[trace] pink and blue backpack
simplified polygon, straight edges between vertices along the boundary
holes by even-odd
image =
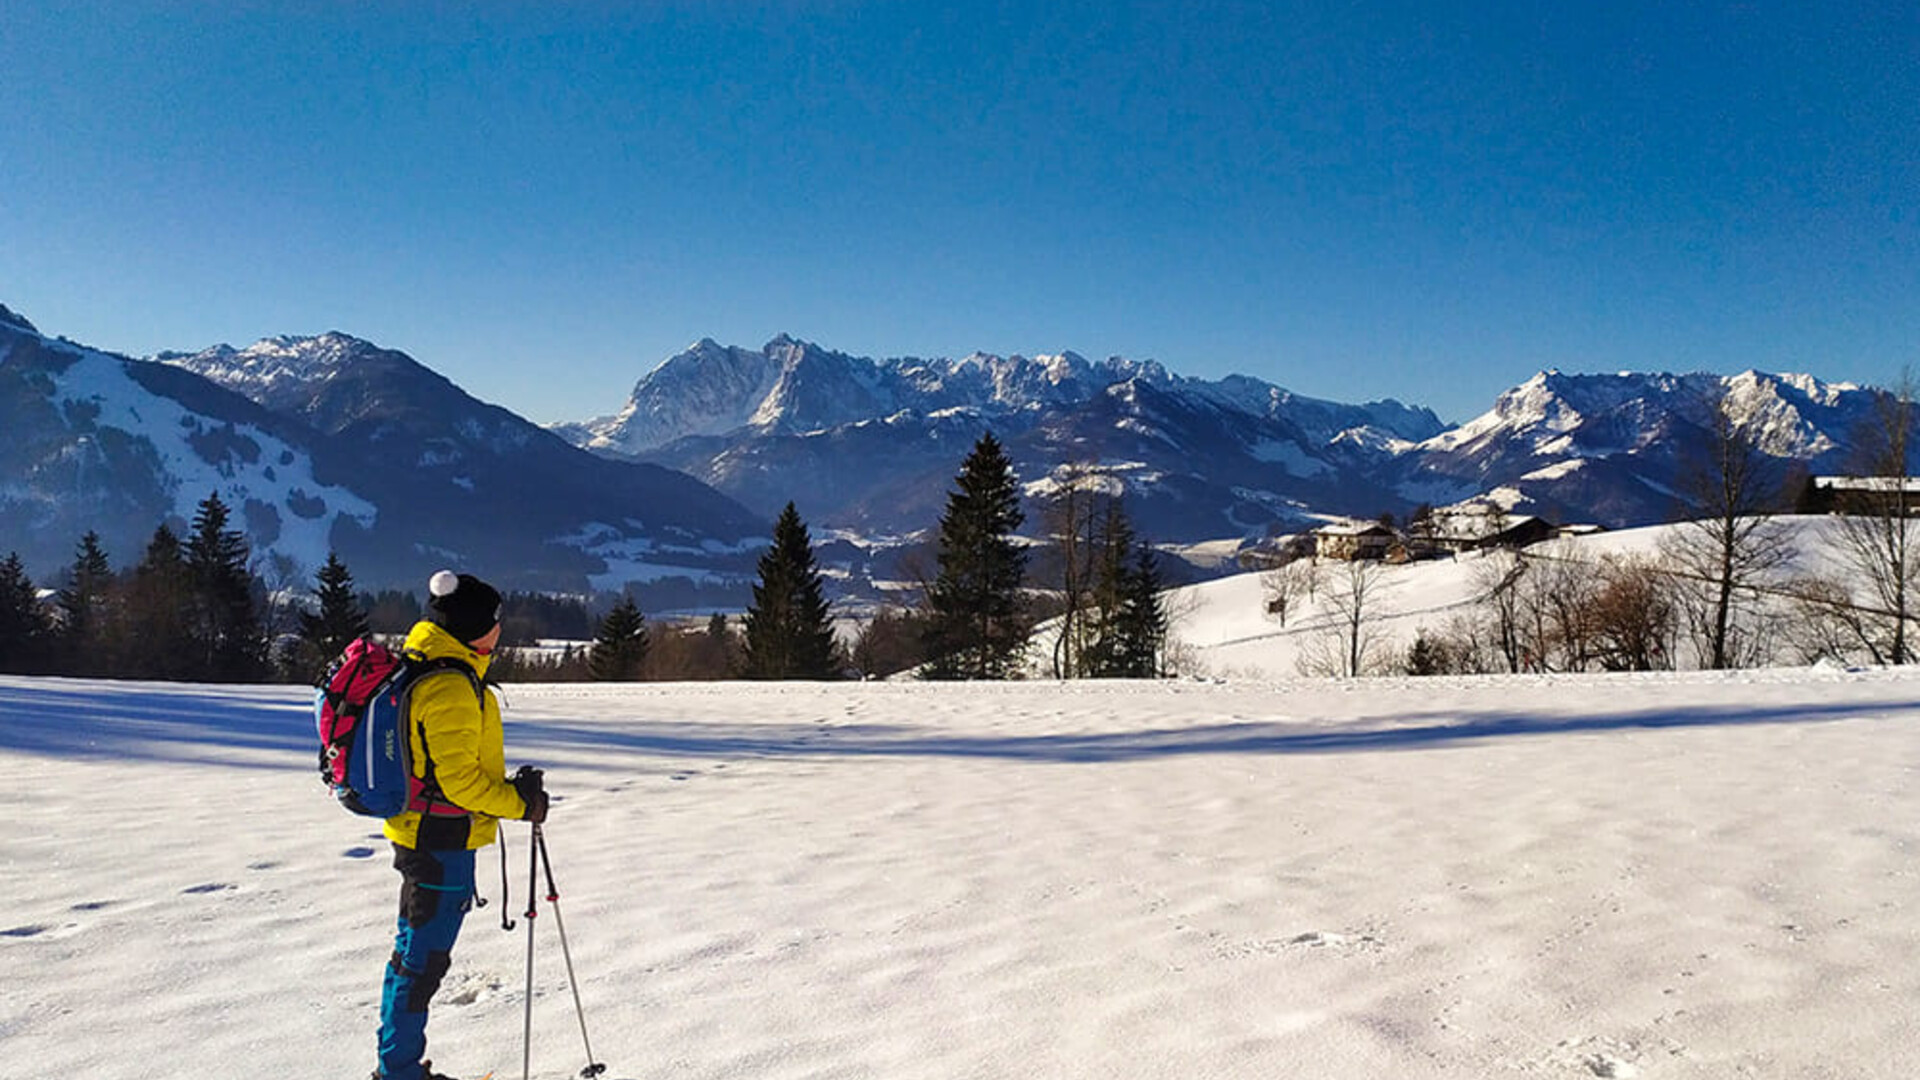
[[[409,810],[423,810],[435,803],[430,765],[425,780],[415,776],[407,728],[409,693],[420,678],[438,671],[461,671],[473,682],[476,694],[485,694],[470,667],[450,656],[429,660],[416,653],[396,652],[366,636],[351,642],[318,684],[314,704],[316,727],[320,740],[319,773],[339,803],[353,813],[385,819]]]

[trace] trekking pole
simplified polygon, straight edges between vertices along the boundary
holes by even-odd
[[[530,1080],[531,1026],[534,989],[534,925],[537,918],[538,875],[540,844],[540,827],[537,823],[532,826],[532,841],[529,845],[530,868],[529,872],[528,907],[524,914],[527,927],[526,989],[525,1012],[523,1031],[523,1080]]]
[[[500,830],[498,836],[500,852],[502,889],[501,894],[501,929],[509,933],[517,926],[510,916],[510,892],[508,882],[508,860],[505,830]]]
[[[556,927],[559,934],[570,986],[588,1063],[579,1074],[585,1080],[591,1080],[606,1071],[605,1064],[596,1062],[592,1051],[579,990],[559,902],[559,897],[541,827],[536,824],[533,828],[533,836],[547,884],[547,899],[552,908]]]

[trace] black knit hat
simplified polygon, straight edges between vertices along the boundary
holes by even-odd
[[[501,619],[501,596],[492,586],[472,575],[441,569],[430,578],[427,617],[463,643],[470,643],[487,635]]]

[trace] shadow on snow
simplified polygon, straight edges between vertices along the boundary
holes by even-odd
[[[1248,721],[1115,732],[1021,736],[943,736],[908,726],[730,725],[632,722],[612,729],[544,722],[518,725],[519,739],[557,747],[616,750],[669,757],[763,758],[956,757],[1066,764],[1118,763],[1191,755],[1289,755],[1421,750],[1495,739],[1618,731],[1832,722],[1920,709],[1916,703],[1863,702],[1775,707],[1683,708],[1544,719],[1513,713],[1477,713],[1466,719],[1400,726],[1303,727],[1299,724]]]
[[[1830,722],[1920,710],[1920,700],[1845,702],[1772,706],[1681,707],[1544,718],[1508,711],[1455,716],[1431,713],[1409,715],[1397,726],[1362,720],[1333,728],[1281,722],[1240,721],[1111,732],[997,736],[944,735],[914,725],[722,724],[623,719],[575,722],[510,719],[510,740],[517,755],[537,754],[540,748],[611,751],[681,758],[812,758],[952,757],[1072,764],[1118,763],[1187,755],[1318,754],[1430,749],[1485,740],[1635,730]],[[71,683],[60,680],[0,678],[0,750],[55,757],[196,762],[278,769],[288,765],[277,757],[290,754],[304,764],[318,751],[308,702],[292,688],[246,688],[155,683]]]
[[[262,756],[298,752],[317,769],[318,740],[313,725],[310,699],[292,696],[283,688],[137,682],[115,683],[10,678],[0,679],[0,750],[67,758],[196,762],[279,769],[285,763]]]

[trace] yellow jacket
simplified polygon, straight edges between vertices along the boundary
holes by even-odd
[[[505,776],[503,733],[498,704],[493,692],[476,695],[473,683],[457,671],[428,673],[415,682],[410,692],[409,729],[415,776],[425,778],[430,763],[441,794],[455,806],[438,805],[428,814],[410,810],[387,820],[383,830],[388,839],[407,848],[476,849],[495,842],[498,819],[524,818],[526,805]],[[421,621],[413,627],[405,642],[406,649],[432,659],[452,656],[471,667],[477,678],[483,679],[491,662],[433,622]]]

